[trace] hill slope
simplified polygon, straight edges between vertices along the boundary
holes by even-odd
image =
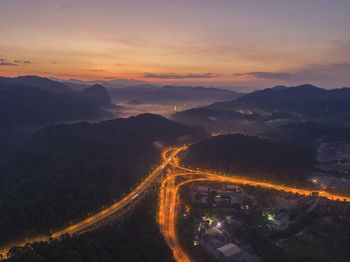
[[[138,103],[149,103],[160,104],[177,103],[200,102],[203,104],[210,102],[221,101],[236,98],[240,96],[240,94],[233,91],[221,89],[211,88],[196,87],[184,86],[171,86],[157,87],[150,85],[141,85],[137,86],[133,86],[122,88],[109,88],[108,90],[110,93],[113,101],[120,102],[138,101]]]
[[[268,113],[275,112],[288,112],[302,115],[305,117],[316,117],[329,119],[336,114],[340,114],[344,117],[349,117],[343,114],[349,114],[350,110],[350,88],[346,88],[329,90],[322,89],[311,85],[303,85],[299,86],[286,88],[271,88],[251,93],[232,101],[224,102],[219,102],[209,106],[211,108],[223,110],[236,110],[242,108],[249,109],[253,111],[263,111]]]
[[[20,85],[12,86],[0,84],[0,128],[12,129],[16,128],[35,127],[52,124],[63,121],[86,120],[90,120],[108,116],[106,112],[87,102],[65,94],[51,93],[40,89],[36,87]]]
[[[35,76],[19,76],[14,78],[4,77],[0,77],[0,82],[6,83],[8,85],[17,85],[24,86],[22,85],[38,87],[40,89],[50,92],[56,93],[71,94],[75,92],[72,89],[65,85],[59,82],[46,78]]]
[[[205,125],[210,131],[215,126],[220,126],[224,129],[234,131],[235,127],[244,126],[248,124],[252,126],[249,131],[260,130],[268,129],[270,125],[274,125],[285,124],[289,122],[305,121],[306,120],[310,121],[331,122],[337,124],[342,124],[350,122],[350,88],[327,90],[310,85],[302,85],[294,87],[287,87],[279,86],[253,92],[230,101],[218,102],[199,109],[192,109],[173,114],[170,118],[183,123],[193,123]],[[241,133],[244,130],[240,129]]]
[[[0,164],[1,173],[0,197],[2,205],[0,207],[0,241],[4,241],[11,236],[22,235],[31,232],[39,232],[46,233],[48,229],[66,225],[69,221],[86,217],[89,212],[96,212],[103,205],[112,203],[113,200],[118,199],[145,176],[160,159],[160,145],[182,143],[193,140],[206,135],[201,129],[189,127],[172,122],[160,116],[148,114],[126,119],[117,119],[93,124],[83,123],[68,125],[58,125],[45,128],[36,133],[24,144],[19,148],[12,161]]]
[[[238,134],[234,135],[224,135],[210,138],[191,145],[183,161],[186,165],[190,165],[193,168],[198,167],[205,169],[214,170],[262,180],[264,179],[280,183],[299,184],[303,185],[306,181],[306,177],[310,175],[310,172],[313,168],[315,156],[315,150],[313,146],[306,143],[284,140],[275,140],[265,139],[253,136],[248,136]]]

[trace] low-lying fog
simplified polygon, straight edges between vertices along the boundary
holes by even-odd
[[[170,104],[166,105],[160,104],[139,104],[121,103],[117,104],[123,107],[123,108],[120,112],[119,116],[124,118],[125,117],[135,116],[139,114],[145,113],[149,113],[158,114],[163,116],[169,118],[171,114],[181,111],[190,109],[196,107],[204,106],[208,104],[203,104]]]

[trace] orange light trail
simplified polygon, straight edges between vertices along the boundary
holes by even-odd
[[[170,164],[173,168],[178,170],[167,177],[162,183],[160,194],[160,204],[158,221],[160,229],[164,236],[167,243],[173,251],[174,256],[177,261],[186,262],[191,260],[189,258],[182,249],[175,232],[176,208],[178,197],[178,191],[181,186],[187,183],[197,181],[214,181],[228,183],[240,184],[258,187],[268,188],[295,194],[310,196],[315,192],[320,196],[332,200],[339,200],[350,202],[350,197],[342,196],[329,193],[325,191],[301,189],[283,186],[271,183],[252,180],[234,176],[226,176],[187,168],[180,166],[179,161],[176,156],[180,151],[185,150],[187,146],[175,147],[166,149],[162,153],[163,162],[144,180],[131,192],[125,197],[118,202],[110,206],[96,214],[80,222],[55,233],[51,235],[51,238],[59,238],[66,234],[76,234],[87,230],[97,223],[102,221],[107,217],[118,212],[122,212],[123,208],[131,204],[149,188],[155,183],[166,166]],[[0,254],[5,257],[12,246],[23,246],[30,242],[48,241],[48,236],[40,236],[27,241],[18,243],[10,244],[0,250]],[[177,185],[175,179],[180,176],[190,178]],[[200,176],[194,179],[193,176]]]
[[[174,158],[169,164],[173,166],[175,172],[169,174],[167,178],[163,180],[160,193],[160,205],[158,219],[161,231],[167,243],[173,252],[175,260],[179,262],[187,262],[191,261],[187,254],[182,249],[177,236],[175,227],[176,215],[176,209],[178,197],[178,191],[181,186],[191,182],[202,181],[210,181],[246,185],[263,188],[272,189],[279,191],[307,196],[313,196],[314,192],[319,196],[332,200],[350,202],[350,197],[332,194],[325,191],[301,189],[279,185],[267,182],[257,181],[235,176],[228,176],[215,174],[213,173],[194,170],[180,166],[178,158]],[[184,181],[183,181],[176,185],[175,180],[178,177],[188,178]]]
[[[145,179],[131,192],[126,196],[116,203],[110,206],[96,214],[82,221],[57,232],[51,235],[50,238],[56,239],[61,237],[66,234],[72,235],[81,232],[88,230],[92,226],[102,221],[109,216],[121,211],[127,206],[134,203],[137,199],[143,193],[155,183],[166,165],[182,150],[183,150],[187,147],[180,147],[176,148],[168,148],[162,152],[162,157],[164,161]],[[0,250],[0,255],[6,257],[8,252],[11,247],[18,246],[24,246],[28,243],[33,242],[49,241],[49,237],[45,236],[39,236],[30,240],[23,242],[9,244],[5,247]]]

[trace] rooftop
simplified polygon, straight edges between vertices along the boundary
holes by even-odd
[[[222,253],[225,257],[229,257],[238,253],[241,252],[241,249],[236,245],[232,243],[230,243],[228,244],[223,246],[219,248],[217,248],[218,251]]]

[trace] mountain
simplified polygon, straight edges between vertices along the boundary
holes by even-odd
[[[211,120],[213,123],[218,121],[229,120],[244,120],[255,121],[261,119],[261,116],[258,114],[243,114],[239,112],[233,111],[228,111],[209,108],[202,107],[204,108],[194,108],[189,110],[177,112],[171,116],[172,120],[181,122],[182,121],[191,121],[192,123],[199,124],[203,121]]]
[[[107,90],[101,85],[96,84],[83,90],[82,92],[86,97],[91,98],[91,102],[97,105],[103,106],[107,106],[111,105],[111,98]]]
[[[90,213],[97,212],[102,205],[111,204],[138,183],[161,159],[161,150],[162,146],[181,144],[194,141],[207,136],[203,129],[191,127],[176,123],[158,115],[145,114],[125,119],[117,119],[94,123],[61,124],[47,127],[33,134],[25,143],[21,144],[8,162],[0,164],[0,175],[2,183],[0,185],[0,197],[2,205],[0,205],[0,242],[6,240],[17,233],[38,232],[47,233],[50,228],[58,228],[69,223],[73,219],[80,219]]]
[[[69,80],[64,79],[60,79],[52,77],[50,79],[60,82],[67,86],[71,87],[73,89],[80,91],[85,87],[91,86],[92,85],[99,84],[109,88],[123,88],[128,86],[143,85],[148,85],[149,83],[145,81],[132,79],[123,79],[121,78],[109,80],[102,80],[88,81],[84,81],[76,79],[67,79]]]
[[[82,91],[92,85],[100,85],[106,87],[109,94],[113,102],[118,103],[143,104],[167,104],[190,103],[209,104],[218,101],[222,101],[239,98],[242,94],[229,90],[225,89],[200,87],[184,86],[173,86],[169,85],[160,87],[141,81],[136,80],[120,79],[108,81],[99,80],[93,81],[83,81],[74,79],[66,80],[54,79],[76,91]]]
[[[0,144],[13,142],[30,133],[34,130],[41,127],[57,123],[77,121],[94,121],[113,117],[113,114],[105,111],[89,100],[73,95],[61,93],[49,92],[37,87],[22,85],[8,85],[7,82],[0,82]]]
[[[197,110],[195,120],[193,116],[193,109],[173,114],[170,118],[180,122],[187,123],[195,122],[198,118],[204,120],[204,125],[208,125],[213,118],[217,121],[230,121],[237,120],[237,112],[243,115],[238,118],[240,120],[244,119],[250,122],[260,120],[261,124],[275,124],[281,122],[282,124],[288,121],[303,121],[307,120],[318,121],[325,121],[339,123],[347,123],[350,119],[350,88],[328,90],[305,84],[300,86],[292,87],[279,86],[253,92],[242,96],[233,100],[221,102],[217,102],[206,107],[201,112]],[[253,118],[252,115],[261,116]],[[228,126],[233,123],[227,123]]]
[[[147,85],[151,84],[147,82],[142,80],[129,79],[125,79],[119,78],[118,79],[114,79],[107,81],[97,81],[97,82],[102,84],[108,87],[113,88],[126,86],[143,85]]]
[[[276,111],[295,111],[307,105],[308,103],[317,101],[328,98],[328,91],[311,85],[301,85],[301,86],[285,88],[285,87],[270,88],[254,92],[243,96],[235,100],[224,102],[219,102],[209,106],[211,108],[227,110],[237,109],[242,108],[248,108],[252,110],[259,109],[257,110]]]
[[[46,91],[56,93],[70,94],[74,91],[73,90],[67,86],[59,82],[46,78],[35,76],[17,76],[19,77],[12,78],[4,77],[0,77],[0,81],[5,83],[9,85],[22,85],[38,87],[39,88]]]
[[[186,86],[168,86],[158,87],[150,85],[139,85],[122,88],[109,88],[108,90],[111,95],[113,101],[120,102],[129,102],[138,101],[138,103],[143,103],[166,104],[173,103],[171,104],[182,103],[192,103],[192,102],[204,104],[219,101],[237,98],[242,94],[229,90],[213,88],[196,87]]]
[[[42,90],[52,93],[56,93],[69,95],[77,99],[84,100],[86,102],[94,104],[96,106],[108,107],[112,107],[111,102],[108,91],[101,85],[93,84],[92,86],[79,84],[72,84],[73,88],[69,87],[70,83],[62,83],[58,81],[51,79],[43,77],[33,76],[19,76],[14,78],[0,77],[0,82],[9,85],[14,85],[29,86],[36,87]]]
[[[14,128],[33,127],[53,124],[59,122],[63,122],[79,120],[92,120],[108,116],[108,113],[84,101],[65,94],[51,93],[40,89],[36,87],[20,85],[10,86],[0,84],[0,128]]]
[[[62,83],[66,86],[67,86],[72,89],[76,91],[81,91],[89,87],[94,84],[89,85],[84,83],[85,84],[83,84],[72,82],[62,81],[64,82],[60,82]]]
[[[184,95],[190,99],[194,99],[201,100],[201,99],[208,100],[222,100],[235,99],[241,96],[241,94],[230,90],[224,89],[204,87],[179,86],[164,86],[162,89],[170,92],[174,94],[180,94]]]
[[[59,82],[46,78],[34,76],[20,76],[15,78],[0,77],[0,118],[0,129],[7,129],[44,126],[60,122],[67,122],[81,120],[95,120],[112,116],[112,114],[103,110],[117,107],[111,103],[111,99],[107,90],[102,85],[95,85],[86,88],[81,91],[74,90]]]
[[[311,116],[326,116],[331,113],[343,113],[350,110],[350,88],[333,89],[328,90],[309,85],[300,85],[302,86],[290,87],[276,87],[254,92],[241,97],[235,100],[224,102],[219,102],[209,106],[211,108],[226,110],[230,110],[242,108],[249,109],[253,111],[260,110],[271,113],[283,111],[300,114],[306,117]]]

